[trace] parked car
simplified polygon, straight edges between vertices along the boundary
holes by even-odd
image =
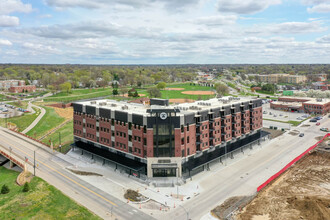
[[[321,131],[328,132],[330,130],[327,128],[320,128]]]
[[[300,133],[299,136],[299,137],[303,137],[304,135],[304,133]]]
[[[298,120],[303,120],[303,118],[299,117],[295,118]]]
[[[263,114],[267,114],[267,111],[263,111]]]
[[[317,122],[317,120],[315,119],[310,119],[310,122]]]
[[[320,124],[320,122],[316,123],[317,126],[321,125]]]
[[[319,116],[318,116],[314,118],[317,120],[321,120],[323,118]]]
[[[269,115],[272,115],[272,112],[269,112]]]
[[[280,114],[278,115],[282,117],[283,115],[284,114]]]

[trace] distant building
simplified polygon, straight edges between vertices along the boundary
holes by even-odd
[[[326,114],[330,112],[330,100],[328,99],[315,98],[301,97],[279,97],[278,101],[270,103],[270,107],[273,109],[279,110],[290,111],[306,113],[321,114]]]
[[[256,75],[256,79],[261,82],[272,83],[278,83],[282,82],[285,83],[296,84],[301,83],[307,81],[307,77],[303,75],[299,75],[281,74],[269,74],[267,75]]]
[[[23,86],[25,85],[25,81],[23,80],[3,80],[5,81],[0,81],[0,89],[4,89],[8,90],[10,87],[17,86]]]
[[[35,92],[36,90],[36,86],[34,85],[26,85],[22,86],[13,86],[9,88],[9,91],[13,93],[31,92]]]
[[[323,82],[327,80],[327,74],[323,74],[325,73],[321,74],[317,74],[317,76],[316,81],[321,82]]]
[[[145,97],[143,97],[133,100],[127,102],[129,103],[134,103],[146,105],[150,105],[150,99]]]

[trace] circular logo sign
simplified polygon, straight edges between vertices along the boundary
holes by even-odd
[[[167,118],[167,114],[165,112],[161,112],[163,113],[160,113],[160,117],[163,121],[164,120]]]

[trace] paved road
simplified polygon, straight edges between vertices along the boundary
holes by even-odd
[[[329,118],[324,118],[321,122],[321,126],[317,126],[313,123],[306,122],[305,124],[310,124],[310,127],[299,127],[296,129],[305,133],[305,137],[292,136],[287,133],[268,143],[268,146],[252,155],[233,164],[220,171],[210,171],[209,178],[205,178],[201,184],[205,190],[195,199],[186,201],[183,205],[188,212],[191,219],[200,219],[207,215],[215,206],[219,205],[228,198],[239,195],[249,195],[256,192],[257,187],[282,168],[289,162],[316,142],[315,137],[326,134],[323,132],[319,131],[320,127],[330,127],[330,122]],[[186,219],[186,212],[181,208],[177,208],[165,217],[159,216],[160,219]],[[222,179],[221,183],[218,182]]]
[[[0,127],[0,144],[7,148],[11,147],[13,152],[23,157],[27,157],[29,161],[33,162],[33,152],[36,151],[36,165],[37,163],[36,175],[42,178],[73,199],[101,217],[105,219],[114,219],[115,217],[119,219],[153,219],[153,217],[147,215],[139,210],[134,208],[129,205],[91,185],[69,172],[64,167],[71,165],[67,162],[62,160],[56,156],[56,153],[51,153],[51,151],[40,148],[33,144],[34,142],[30,140],[27,142],[25,138],[20,139],[12,135],[13,133],[8,134],[6,129]],[[28,166],[28,168],[33,174],[33,167]],[[113,217],[110,213],[112,209]]]
[[[39,122],[45,114],[46,112],[47,111],[43,108],[35,105],[29,102],[29,106],[30,104],[31,108],[33,107],[37,108],[41,110],[41,112],[37,118],[24,130],[23,129],[22,133],[25,134],[35,127]]]

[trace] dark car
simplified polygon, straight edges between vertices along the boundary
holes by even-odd
[[[310,119],[310,122],[317,122],[317,119],[313,118],[315,119]]]
[[[299,137],[303,137],[304,135],[304,133],[300,133],[299,136]]]

